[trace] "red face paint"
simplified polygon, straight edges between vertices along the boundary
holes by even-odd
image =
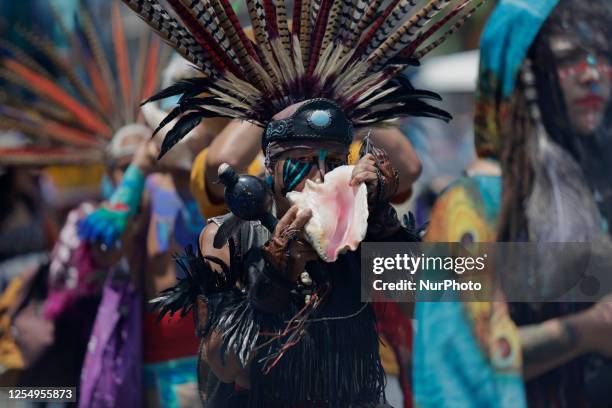
[[[585,57],[587,58],[582,59],[576,63],[570,64],[564,66],[559,69],[559,76],[561,80],[563,80],[574,77],[579,77],[583,75],[590,69],[595,69],[599,74],[607,77],[612,79],[612,65],[604,60],[593,64],[588,61],[589,56]]]

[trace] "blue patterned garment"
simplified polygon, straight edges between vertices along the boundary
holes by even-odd
[[[413,347],[413,393],[416,407],[455,407],[520,408],[526,406],[524,386],[521,376],[521,355],[517,329],[510,320],[505,303],[463,302],[458,296],[456,301],[442,302],[417,302],[415,312],[415,331]],[[496,176],[473,176],[457,180],[441,195],[432,211],[432,219],[425,239],[430,242],[460,242],[468,235],[473,242],[489,242],[494,240],[501,197],[501,178]]]
[[[418,302],[415,311],[416,324],[413,362],[414,394],[416,407],[482,407],[517,408],[526,407],[525,387],[521,375],[521,352],[517,328],[511,320],[505,302],[463,302],[458,298],[456,302]],[[480,70],[476,99],[475,140],[478,153],[481,157],[497,158],[500,151],[500,128],[508,120],[507,116],[517,77],[530,48],[543,24],[557,4],[559,0],[501,0],[493,12],[486,26],[481,39]],[[497,221],[501,205],[501,178],[475,176],[458,180],[441,195],[433,208],[426,240],[432,242],[460,242],[468,234],[474,242],[492,242],[496,241]]]

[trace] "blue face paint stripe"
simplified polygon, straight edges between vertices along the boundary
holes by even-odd
[[[310,172],[313,166],[312,163],[309,163],[304,165],[304,166],[301,170],[293,179],[289,185],[287,189],[287,191],[292,191]]]
[[[307,176],[315,165],[317,166],[318,170],[323,178],[322,170],[319,165],[322,161],[325,165],[328,154],[327,150],[321,149],[318,154],[318,160],[312,159],[312,161],[308,163],[303,163],[299,161],[294,162],[291,158],[286,160],[283,166],[283,181],[285,186],[284,190],[287,192],[291,191]]]
[[[295,162],[291,168],[289,172],[289,176],[290,178],[293,173],[294,175],[296,171],[298,171],[300,163],[301,162]]]
[[[320,163],[322,161],[324,162],[326,159],[327,155],[327,151],[324,149],[323,149],[319,151],[319,159]]]
[[[288,159],[285,163],[285,169],[283,177],[284,179],[292,177],[293,173],[294,175],[296,171],[297,170],[300,163],[301,162],[295,162],[291,159]]]
[[[296,173],[296,168],[299,172],[300,162],[295,162],[291,159],[287,159],[284,170],[283,179],[283,183],[285,187],[282,189],[286,192],[289,191],[288,187],[291,183],[291,180],[293,180]]]
[[[319,159],[317,162],[317,168],[320,176],[322,180],[324,179],[324,175],[321,168],[321,163],[323,163],[323,166],[325,170],[327,168],[326,163],[327,152],[325,149],[321,149],[320,151],[319,149],[319,156],[318,154]]]

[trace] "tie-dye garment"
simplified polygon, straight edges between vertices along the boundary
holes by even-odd
[[[511,320],[505,303],[469,303],[457,298],[457,302],[418,302],[416,308],[416,332],[414,342],[414,392],[416,405],[420,407],[526,407],[525,389],[521,376],[521,352],[517,328]],[[499,158],[501,146],[501,128],[509,119],[509,108],[517,77],[530,47],[546,19],[557,4],[559,0],[500,0],[486,26],[481,39],[480,70],[476,97],[475,140],[478,153],[483,158]],[[432,242],[495,242],[501,195],[501,178],[493,176],[474,176],[459,180],[447,189],[438,200],[432,212],[431,221],[426,240]]]
[[[415,313],[416,327],[414,341],[413,364],[413,390],[416,407],[481,407],[518,408],[526,406],[523,382],[521,378],[521,354],[517,328],[510,319],[504,303],[463,302],[458,297],[456,302],[417,302]],[[494,240],[501,193],[501,179],[497,176],[474,176],[458,180],[441,195],[433,209],[431,223],[425,238],[430,242],[489,242]]]
[[[165,187],[159,181],[156,175],[147,178],[146,189],[150,196],[151,206],[151,222],[155,227],[155,233],[153,242],[152,254],[158,254],[170,250],[170,244],[174,240],[179,247],[183,248],[190,245],[196,245],[200,234],[205,225],[205,220],[199,213],[196,201],[191,197],[181,197],[176,190]]]

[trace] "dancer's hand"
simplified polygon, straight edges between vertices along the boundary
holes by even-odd
[[[388,203],[397,192],[399,184],[399,179],[397,171],[391,163],[387,154],[384,150],[373,145],[369,145],[370,147],[369,152],[364,154],[354,168],[350,184],[352,186],[356,186],[365,181],[368,191],[368,202],[371,208],[384,203]]]
[[[135,154],[133,158],[131,163],[135,165],[146,175],[151,173],[156,170],[156,168],[158,165],[157,158],[159,154],[160,150],[160,146],[157,140],[148,140],[141,144]]]
[[[376,162],[372,154],[367,154],[362,157],[354,167],[349,185],[355,187],[360,185],[361,183],[365,183],[368,191],[368,201],[371,205],[375,198],[378,185],[378,174],[376,166]]]
[[[292,282],[296,280],[304,270],[307,262],[318,259],[316,251],[303,238],[303,228],[312,216],[311,210],[299,210],[297,206],[292,206],[279,221],[271,238],[266,244],[263,249],[265,257],[284,278]]]

